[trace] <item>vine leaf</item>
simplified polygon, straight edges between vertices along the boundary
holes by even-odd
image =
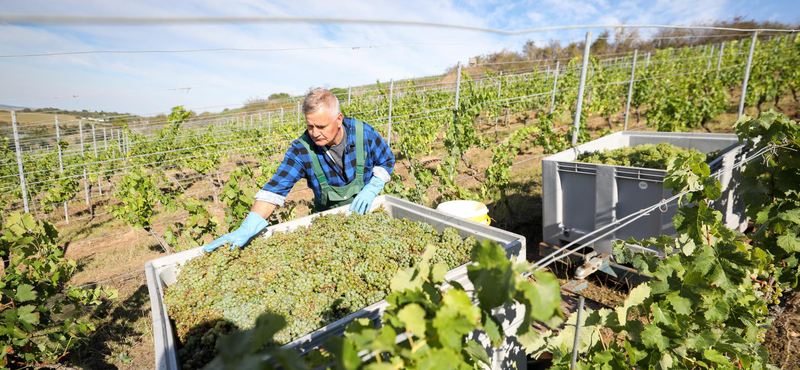
[[[32,312],[35,310],[35,306],[30,305],[26,305],[18,309],[17,314],[21,322],[31,325],[35,325],[39,323],[39,312]]]
[[[16,296],[15,300],[19,302],[24,302],[34,300],[38,294],[34,290],[33,286],[26,284],[22,284],[18,286],[17,291],[15,295]]]
[[[472,260],[478,265],[468,265],[468,275],[476,290],[481,307],[485,310],[500,306],[506,303],[510,302],[511,297],[514,293],[514,283],[515,277],[511,262],[506,257],[506,253],[501,246],[485,239],[482,243],[476,243],[472,253]]]
[[[690,300],[679,295],[679,292],[674,291],[666,295],[667,300],[678,314],[689,315],[693,312],[692,308],[692,304]]]
[[[425,319],[426,313],[424,309],[419,304],[411,303],[400,309],[397,315],[398,318],[409,331],[418,337],[423,338],[425,337],[426,323]]]
[[[777,245],[783,249],[788,252],[800,252],[800,239],[796,234],[792,232],[788,232],[787,235],[782,235],[777,237]]]
[[[668,347],[670,342],[669,338],[665,337],[661,328],[659,328],[656,324],[647,324],[641,334],[641,339],[644,344],[649,347],[653,347],[657,348],[662,351]]]
[[[715,349],[707,349],[703,351],[703,353],[705,358],[716,363],[728,365],[730,363],[727,357],[726,357]]]
[[[450,290],[444,294],[443,300],[444,306],[437,311],[436,317],[432,323],[433,327],[437,329],[440,341],[446,346],[460,351],[462,344],[462,337],[474,330],[479,321],[480,315],[480,308],[473,306],[469,297],[466,292],[458,290]],[[424,323],[421,328],[424,330]]]

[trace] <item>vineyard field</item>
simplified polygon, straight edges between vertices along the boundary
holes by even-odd
[[[0,146],[0,203],[4,219],[26,210],[37,220],[54,223],[66,257],[78,261],[70,284],[83,287],[111,286],[119,290],[119,300],[106,300],[95,310],[86,310],[85,317],[97,325],[96,333],[78,343],[65,359],[72,363],[92,367],[146,368],[152,366],[152,332],[144,270],[145,262],[206,243],[234,228],[249,211],[254,193],[274,174],[286,148],[305,128],[296,97],[280,101],[270,109],[243,108],[215,114],[197,115],[181,106],[153,119],[131,119],[124,124],[95,123],[61,115],[57,131],[53,115],[17,114],[17,141],[9,124],[0,127],[3,140]],[[576,117],[581,59],[532,62],[516,70],[497,74],[484,68],[463,66],[457,72],[425,79],[383,82],[338,93],[344,115],[360,118],[375,127],[387,139],[398,161],[384,193],[430,207],[447,200],[472,199],[487,203],[495,226],[525,236],[530,246],[543,240],[542,158],[571,148],[574,135],[578,145],[621,131],[702,132],[733,133],[750,38],[715,45],[656,50],[645,58],[640,52],[632,75],[633,55],[590,55],[582,111]],[[773,109],[798,119],[800,47],[797,37],[757,38],[744,110],[753,117]],[[268,220],[272,226],[310,214],[312,194],[301,180],[287,197],[287,203]]]

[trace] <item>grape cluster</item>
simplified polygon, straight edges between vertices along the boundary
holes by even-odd
[[[398,269],[411,267],[420,261],[426,245],[438,246],[432,263],[442,262],[452,269],[467,262],[475,239],[471,236],[463,240],[455,229],[447,228],[440,235],[430,224],[391,218],[383,209],[366,215],[328,214],[315,218],[310,226],[253,240],[247,248],[230,251],[227,247],[218,248],[215,252],[187,261],[181,268],[176,282],[165,289],[164,299],[169,316],[173,320],[181,345],[178,354],[184,368],[200,368],[214,357],[216,339],[235,328],[247,329],[253,326],[259,314],[268,311],[285,316],[288,325],[274,336],[275,344],[284,344],[385,298],[391,279]]]
[[[580,162],[646,168],[666,170],[670,160],[678,156],[678,153],[685,152],[699,152],[695,149],[689,149],[675,146],[668,143],[661,143],[657,144],[644,144],[631,147],[626,147],[615,149],[606,149],[601,151],[581,153],[576,160]],[[707,156],[708,161],[720,155],[718,151]]]

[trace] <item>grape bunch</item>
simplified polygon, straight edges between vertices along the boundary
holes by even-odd
[[[310,226],[253,240],[249,246],[231,251],[224,246],[211,253],[188,261],[181,267],[176,282],[165,289],[164,300],[180,341],[179,358],[185,369],[201,367],[215,357],[216,339],[234,329],[247,329],[253,326],[259,314],[268,311],[287,317],[287,326],[275,336],[276,345],[284,344],[381,300],[388,294],[391,279],[398,270],[414,266],[428,245],[438,246],[432,263],[445,263],[450,270],[466,263],[475,241],[471,235],[464,240],[455,229],[447,228],[440,234],[430,224],[391,218],[383,209],[365,215],[328,214],[315,218]]]
[[[666,170],[670,160],[676,157],[682,152],[699,152],[695,149],[689,149],[675,146],[668,143],[660,143],[658,144],[644,144],[630,147],[626,147],[615,149],[606,149],[602,151],[588,152],[580,154],[576,160],[578,162],[646,168]],[[707,155],[707,161],[713,159],[720,155],[718,151]]]

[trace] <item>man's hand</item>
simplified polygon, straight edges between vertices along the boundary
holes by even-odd
[[[349,210],[357,212],[362,215],[368,212],[374,199],[382,190],[385,184],[381,179],[373,175],[369,182],[357,195],[354,200],[350,205]]]
[[[211,242],[203,247],[203,252],[211,252],[220,246],[226,243],[231,243],[231,250],[244,245],[254,236],[266,227],[268,223],[262,216],[255,212],[250,212],[239,228]]]

